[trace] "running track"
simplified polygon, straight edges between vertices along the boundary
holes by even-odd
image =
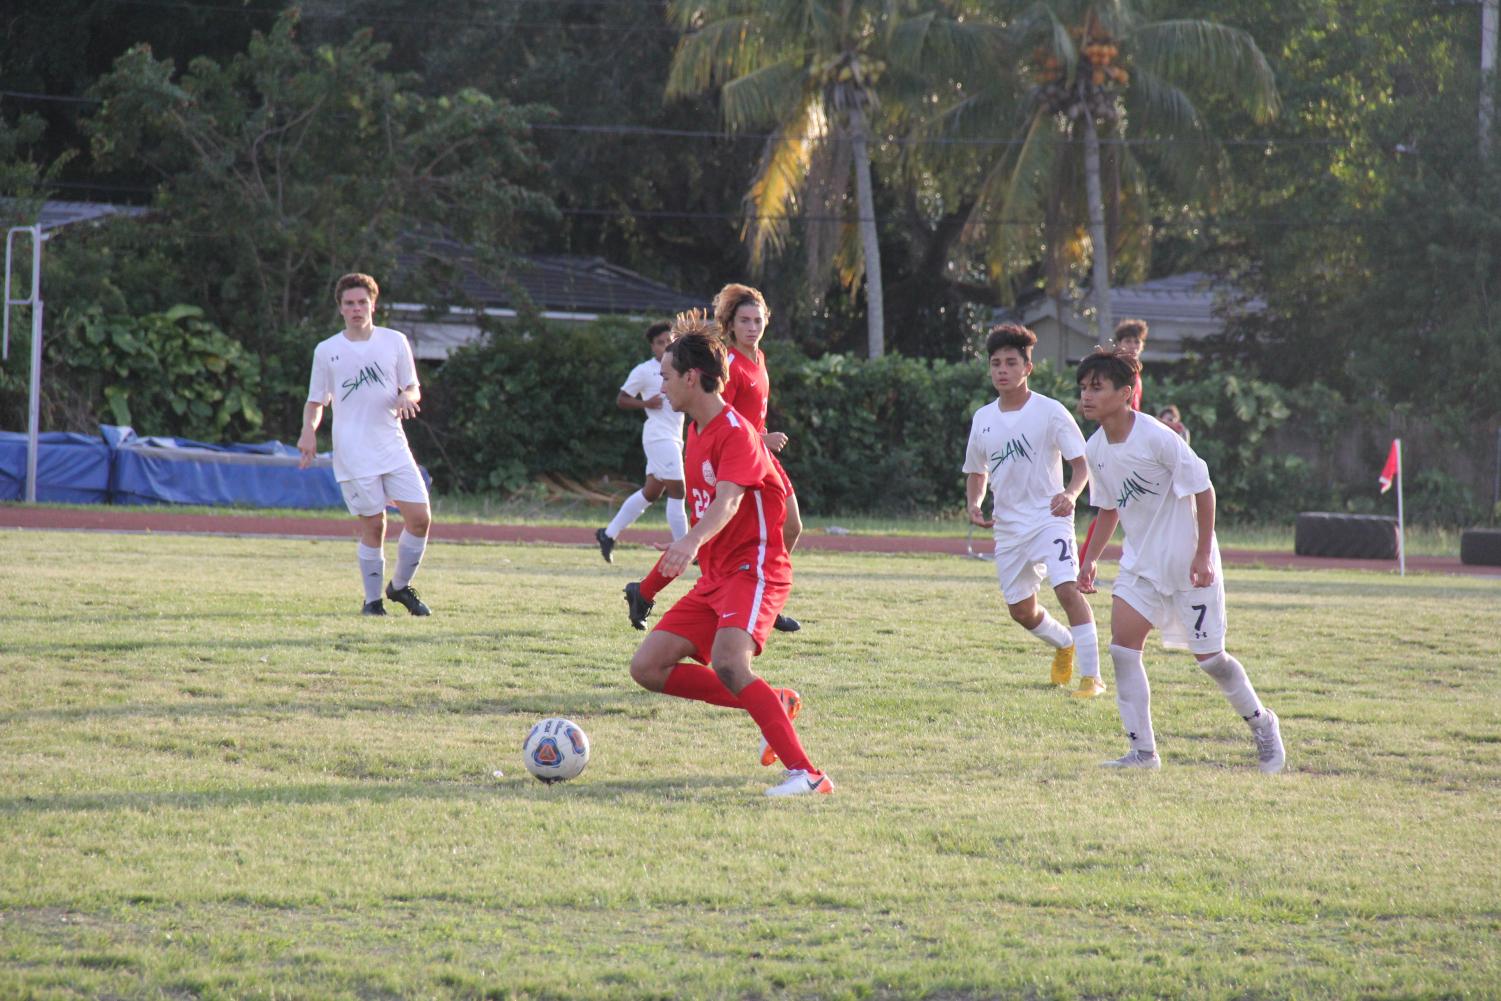
[[[162,512],[120,511],[98,506],[59,508],[0,504],[0,529],[228,535],[261,535],[342,539],[355,537],[355,521],[338,519],[175,513],[165,508]],[[533,543],[594,546],[593,529],[579,527],[446,523],[434,520],[432,540],[447,542]],[[834,535],[811,531],[800,538],[799,549],[853,552],[966,554],[967,544],[963,538],[923,536]],[[1307,557],[1272,551],[1221,550],[1224,564],[1297,569],[1356,569],[1396,574],[1395,561]],[[1406,567],[1413,572],[1501,577],[1501,567],[1463,565],[1457,557],[1409,556]],[[629,531],[623,542],[642,544],[669,542],[666,532]],[[1105,559],[1118,559],[1120,547],[1113,545],[1106,550]],[[975,547],[989,550],[989,541],[981,532]]]

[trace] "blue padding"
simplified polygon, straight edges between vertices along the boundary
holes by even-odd
[[[176,503],[181,504],[290,508],[327,508],[343,506],[342,494],[334,478],[330,457],[322,454],[309,470],[298,469],[299,454],[296,448],[278,443],[212,445],[183,439],[159,437],[128,438],[116,449],[112,485],[114,504]]]
[[[101,439],[80,434],[63,432],[49,432],[38,435],[37,498],[38,502],[65,503],[108,503],[110,471],[110,449]],[[27,435],[0,431],[0,501],[24,499],[27,461]]]
[[[39,435],[38,502],[169,504],[286,508],[343,508],[343,495],[333,476],[331,453],[322,453],[308,470],[300,469],[298,449],[275,441],[253,444],[212,444],[171,437],[137,437],[131,428],[101,425],[99,438],[73,433],[51,432]],[[27,438],[22,434],[0,431],[0,501],[24,499]],[[427,469],[419,468],[426,483],[432,485]]]

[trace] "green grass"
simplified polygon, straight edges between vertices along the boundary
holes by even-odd
[[[640,636],[625,625],[619,588],[649,557],[627,546],[610,568],[584,547],[433,546],[418,583],[435,616],[360,619],[352,545],[315,541],[0,532],[9,588],[0,635],[0,998],[568,998],[617,997],[1436,998],[1492,996],[1501,980],[1501,871],[1494,842],[1501,825],[1501,582],[1481,578],[1231,570],[1231,644],[1284,722],[1290,772],[1260,776],[1246,729],[1185,655],[1148,650],[1163,772],[1117,776],[1094,766],[1125,748],[1112,702],[1082,703],[1046,686],[1046,652],[1005,618],[986,566],[957,558],[804,555],[791,610],[807,623],[802,634],[775,637],[757,668],[808,700],[798,724],[811,753],[840,783],[829,800],[768,802],[753,725],[741,714],[652,695],[632,687],[625,666]],[[526,777],[517,751],[529,724],[545,714],[569,714],[591,734],[595,758],[579,781],[547,788]]]

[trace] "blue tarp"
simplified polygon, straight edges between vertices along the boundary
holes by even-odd
[[[217,445],[170,437],[138,437],[128,427],[100,426],[101,438],[72,433],[48,433],[39,436],[38,502],[142,504],[172,503],[201,505],[294,508],[342,508],[343,496],[334,478],[330,453],[322,453],[310,469],[300,470],[297,448],[277,442]],[[18,500],[24,497],[26,462],[26,435],[0,431],[0,500]],[[423,468],[422,477],[430,484],[431,478]]]
[[[56,503],[107,503],[110,483],[111,448],[99,438],[76,433],[50,432],[38,435],[37,484],[37,501]],[[0,501],[24,499],[27,467],[27,435],[0,431]]]
[[[330,458],[322,455],[310,469],[300,470],[298,449],[278,442],[218,445],[168,437],[123,437],[115,451],[111,485],[113,504],[150,504],[159,503],[290,508],[323,508],[343,506],[342,494],[334,478]]]

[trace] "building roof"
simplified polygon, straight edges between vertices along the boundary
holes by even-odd
[[[36,222],[45,233],[74,223],[96,221],[113,215],[139,216],[148,211],[143,207],[106,203],[49,200],[44,202]]]
[[[600,258],[569,255],[526,255],[516,260],[510,278],[526,293],[534,306],[545,313],[608,315],[667,315],[688,309],[707,306],[707,300],[685,294],[667,285]],[[463,245],[445,241],[434,241],[426,248],[459,263],[455,290],[469,303],[483,310],[515,310],[517,298],[511,289],[482,278],[470,264],[474,253]],[[399,254],[399,267],[416,267],[416,252]]]

